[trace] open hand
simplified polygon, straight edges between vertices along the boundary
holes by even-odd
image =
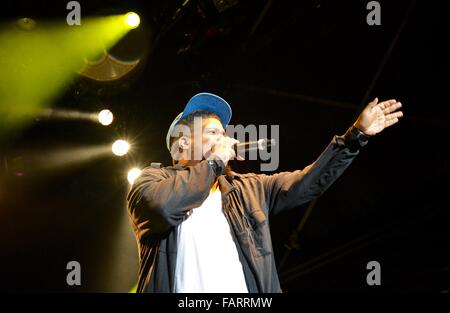
[[[362,111],[354,125],[356,127],[367,135],[371,136],[381,132],[386,128],[395,124],[399,121],[399,118],[403,116],[402,111],[396,111],[403,106],[402,104],[393,99],[381,102],[378,102],[378,98],[376,98],[371,102],[369,103],[363,111]]]

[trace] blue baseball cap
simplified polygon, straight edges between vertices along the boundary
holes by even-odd
[[[229,104],[222,98],[212,93],[203,92],[195,95],[189,100],[184,109],[174,120],[168,130],[166,137],[166,142],[167,148],[170,152],[170,139],[173,131],[178,122],[193,112],[203,110],[211,112],[215,114],[219,117],[222,124],[224,128],[228,125],[231,119],[232,114],[232,110]]]

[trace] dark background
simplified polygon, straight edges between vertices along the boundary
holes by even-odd
[[[402,102],[405,117],[399,123],[373,138],[346,172],[313,206],[301,232],[292,235],[307,210],[307,205],[271,218],[271,227],[282,286],[285,292],[416,292],[450,292],[450,262],[449,193],[445,181],[449,174],[448,116],[449,56],[446,11],[441,2],[419,1],[381,1],[381,26],[367,26],[367,1],[276,1],[242,0],[221,13],[212,1],[191,1],[176,14],[183,1],[80,1],[83,16],[134,11],[141,15],[141,24],[112,49],[123,58],[142,56],[141,66],[118,82],[100,84],[77,76],[51,107],[93,112],[107,107],[114,112],[115,121],[109,128],[81,121],[46,121],[35,119],[22,131],[0,147],[0,291],[64,291],[127,292],[136,284],[138,271],[137,248],[126,213],[127,171],[131,166],[159,162],[171,164],[164,142],[167,128],[191,96],[198,92],[209,91],[224,97],[233,107],[232,124],[280,125],[280,171],[300,169],[314,161],[335,134],[343,134],[366,103],[376,96],[382,100],[394,98]],[[122,159],[112,155],[62,168],[38,171],[26,165],[29,155],[59,148],[109,143],[118,137],[127,137],[133,140],[133,151]],[[4,20],[27,16],[37,19],[65,19],[67,1],[2,1]],[[66,263],[73,260],[80,262],[82,269],[82,286],[69,288],[66,283]],[[366,285],[367,263],[373,259],[381,264],[381,286]],[[259,161],[233,164],[239,172],[259,172]]]

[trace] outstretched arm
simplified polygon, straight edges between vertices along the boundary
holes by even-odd
[[[400,111],[396,111],[401,107],[401,103],[394,100],[385,101],[378,103],[378,99],[376,98],[367,105],[351,128],[342,136],[335,136],[332,141],[316,161],[302,170],[280,173],[270,176],[262,175],[268,197],[269,205],[269,210],[274,214],[284,210],[298,206],[319,196],[329,188],[332,184],[345,170],[351,163],[359,152],[359,149],[367,143],[368,136],[372,136],[397,123],[404,114]]]

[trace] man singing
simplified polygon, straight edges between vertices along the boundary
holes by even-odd
[[[379,102],[377,98],[368,104],[356,121],[342,136],[335,136],[315,162],[301,170],[270,175],[262,174],[240,174],[226,170],[228,161],[236,157],[235,145],[238,141],[225,135],[225,129],[231,119],[232,111],[228,103],[218,96],[210,93],[201,93],[192,97],[170,127],[165,141],[173,159],[173,166],[161,168],[147,167],[135,181],[128,196],[128,210],[138,244],[140,263],[138,292],[183,292],[266,293],[281,292],[272,246],[268,218],[284,210],[297,207],[320,196],[345,170],[370,138],[399,121],[403,114],[398,110],[402,104],[394,100]],[[201,127],[194,127],[199,119]]]

